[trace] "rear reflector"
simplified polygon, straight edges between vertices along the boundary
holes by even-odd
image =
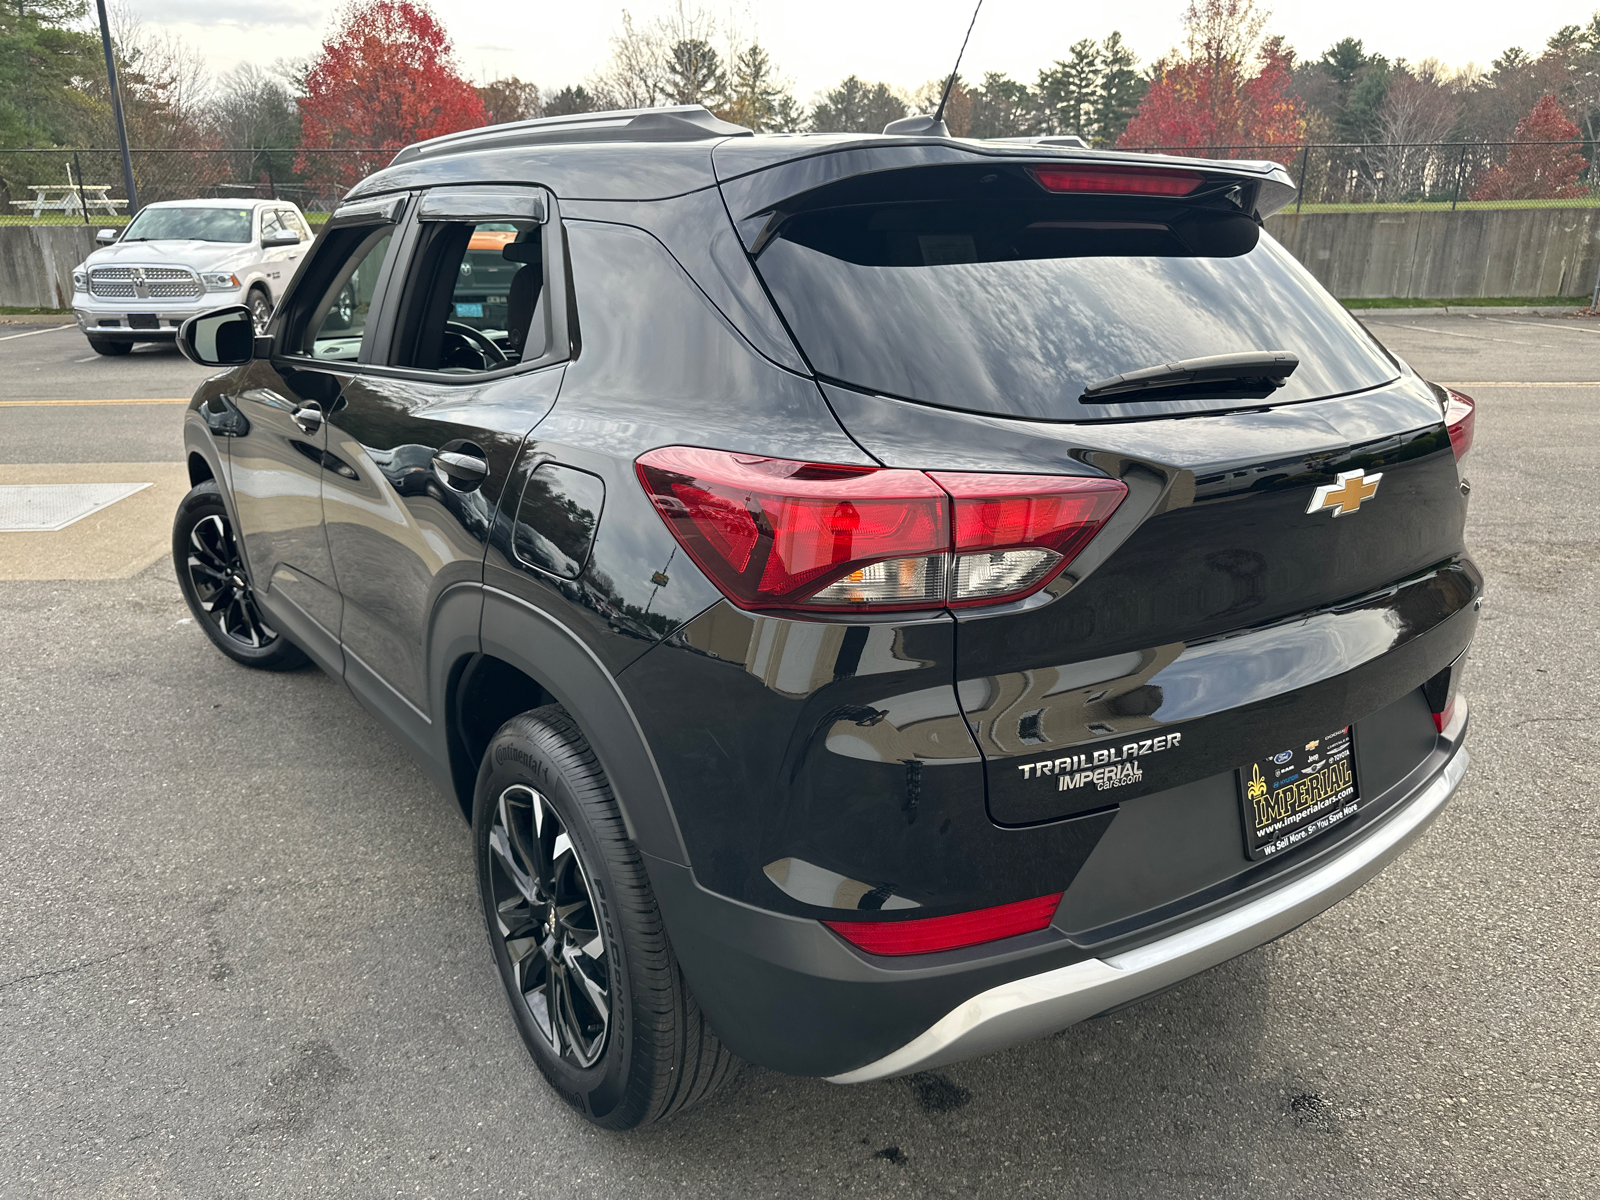
[[[1437,731],[1442,734],[1453,718],[1456,699],[1452,696],[1442,712],[1431,713]]]
[[[1471,447],[1474,435],[1475,403],[1472,398],[1452,389],[1446,389],[1448,397],[1445,418],[1446,426],[1458,464],[1464,459]]]
[[[828,921],[822,922],[850,943],[869,953],[880,955],[910,955],[957,949],[1043,929],[1050,924],[1063,893],[1058,893],[1027,900],[941,917],[869,922],[847,921]]]
[[[1016,600],[1031,595],[1059,575],[1105,523],[1127,493],[1125,484],[1108,478],[934,472],[809,463],[686,447],[667,447],[642,454],[636,463],[640,481],[681,546],[730,600],[747,609],[899,611]]]
[[[1040,185],[1050,192],[1167,196],[1187,196],[1203,185],[1204,177],[1196,173],[1166,170],[1065,167],[1036,167],[1029,170]]]

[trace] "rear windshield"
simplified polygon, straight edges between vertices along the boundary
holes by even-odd
[[[1050,194],[1022,174],[939,180],[930,195],[829,205],[825,201],[775,218],[755,261],[814,369],[824,376],[868,390],[956,409],[1052,420],[1100,420],[1278,404],[1355,392],[1394,380],[1399,372],[1384,352],[1286,251],[1216,189],[1198,203]],[[1093,403],[1079,398],[1091,383],[1185,359],[1260,351],[1292,352],[1300,365],[1271,399],[1219,387],[1205,397]]]
[[[194,240],[212,242],[241,243],[251,241],[251,218],[249,209],[198,207],[177,207],[173,208],[147,208],[136,216],[127,229],[121,241]]]

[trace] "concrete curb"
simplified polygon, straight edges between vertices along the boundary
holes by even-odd
[[[0,314],[0,325],[70,325],[75,323],[75,317],[70,314]]]
[[[1353,315],[1378,317],[1383,316],[1463,315],[1478,316],[1503,315],[1571,316],[1579,312],[1581,308],[1569,306],[1505,306],[1483,305],[1454,305],[1450,306],[1393,308],[1348,308]]]

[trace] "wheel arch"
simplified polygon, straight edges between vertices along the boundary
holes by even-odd
[[[191,449],[187,459],[188,476],[192,488],[204,482],[217,480],[217,475],[203,453]]]
[[[630,837],[647,855],[688,866],[688,858],[658,768],[631,709],[612,675],[576,634],[548,614],[507,593],[485,587],[479,653],[457,657],[445,674],[444,683],[451,779],[457,800],[469,817],[482,753],[496,730],[512,715],[550,703],[560,704],[582,730],[610,784]]]

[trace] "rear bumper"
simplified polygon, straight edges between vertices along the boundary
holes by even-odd
[[[829,1077],[834,1083],[858,1083],[920,1071],[1037,1038],[1161,990],[1285,934],[1347,897],[1401,854],[1432,822],[1464,777],[1470,757],[1459,741],[1442,766],[1411,798],[1396,807],[1382,821],[1311,872],[1189,929],[1117,954],[1093,958],[988,989],[955,1008],[915,1039],[872,1063]],[[1462,699],[1455,720],[1464,724],[1466,705]]]
[[[1090,945],[1058,926],[964,950],[889,960],[857,952],[814,919],[777,913],[711,893],[696,883],[688,868],[646,858],[672,941],[692,990],[721,1038],[735,1053],[773,1069],[851,1084],[920,1071],[1048,1034],[1156,992],[1282,935],[1348,896],[1416,841],[1449,798],[1466,772],[1467,701],[1461,697],[1450,725],[1415,770],[1374,802],[1374,814],[1344,838],[1319,839],[1292,853],[1275,872],[1231,896],[1210,899],[1188,914],[1164,918],[1157,929],[1135,930]]]

